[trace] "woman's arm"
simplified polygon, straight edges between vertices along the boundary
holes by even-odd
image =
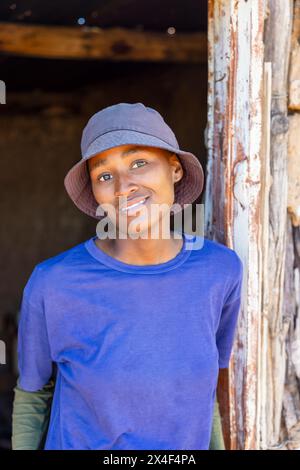
[[[216,397],[214,408],[213,420],[211,437],[210,440],[209,450],[226,450],[225,447],[222,429],[222,425],[218,402]]]
[[[12,450],[36,450],[44,448],[48,428],[55,383],[53,376],[48,383],[40,390],[32,392],[25,391],[19,388],[19,381],[14,389],[15,395],[13,404],[12,427]]]

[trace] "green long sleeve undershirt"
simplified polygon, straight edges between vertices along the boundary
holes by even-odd
[[[209,450],[225,450],[225,446],[222,428],[222,424],[220,412],[219,408],[219,404],[217,398],[216,398],[214,406],[214,412],[213,417],[212,430],[210,439]]]
[[[49,423],[51,407],[56,379],[53,378],[40,390],[33,392],[24,391],[19,386],[19,381],[14,389],[15,394],[13,406],[12,425],[12,450],[36,450],[43,449],[45,442]],[[212,429],[209,450],[225,450],[222,430],[221,419],[219,411],[218,400],[215,401]]]
[[[19,381],[14,389],[15,394],[13,403],[12,426],[12,450],[36,450],[43,449],[47,433],[54,390],[55,382],[52,378],[41,390],[30,392],[22,390],[19,386]]]

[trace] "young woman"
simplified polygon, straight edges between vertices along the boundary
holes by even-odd
[[[45,449],[160,449],[209,449],[213,434],[212,428],[219,368],[228,367],[240,305],[243,269],[241,260],[235,252],[227,247],[197,235],[164,229],[170,217],[170,207],[175,213],[196,200],[203,188],[203,169],[194,155],[179,148],[175,135],[157,111],[142,104],[119,103],[98,112],[87,123],[81,140],[82,159],[71,168],[65,179],[66,190],[79,209],[99,220],[96,236],[68,250],[38,264],[34,269],[23,291],[18,346],[20,373],[15,397],[13,423],[13,448],[22,448],[22,435],[24,446],[40,446],[41,435],[45,434]],[[26,421],[24,402],[28,404],[27,429],[36,430],[29,435],[23,432]],[[109,221],[109,237],[105,239],[102,222]],[[39,402],[34,410],[31,398],[35,393]],[[49,428],[46,422],[52,400]]]

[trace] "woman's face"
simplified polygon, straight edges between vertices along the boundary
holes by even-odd
[[[151,226],[155,226],[165,217],[170,216],[168,211],[174,202],[174,184],[182,178],[183,170],[177,155],[166,150],[152,147],[133,145],[122,145],[102,152],[87,160],[94,197],[99,205],[105,204],[104,209],[110,219],[114,221],[118,229],[120,221],[126,219],[127,225],[133,227],[138,218],[139,233],[148,231]],[[154,212],[150,210],[153,204],[164,204],[168,206],[157,206]],[[137,202],[141,203],[131,210],[125,209]]]

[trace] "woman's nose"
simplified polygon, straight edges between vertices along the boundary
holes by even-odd
[[[115,180],[115,196],[117,197],[124,196],[128,197],[138,189],[138,185],[136,183],[132,182],[130,178],[126,175],[119,175]]]

